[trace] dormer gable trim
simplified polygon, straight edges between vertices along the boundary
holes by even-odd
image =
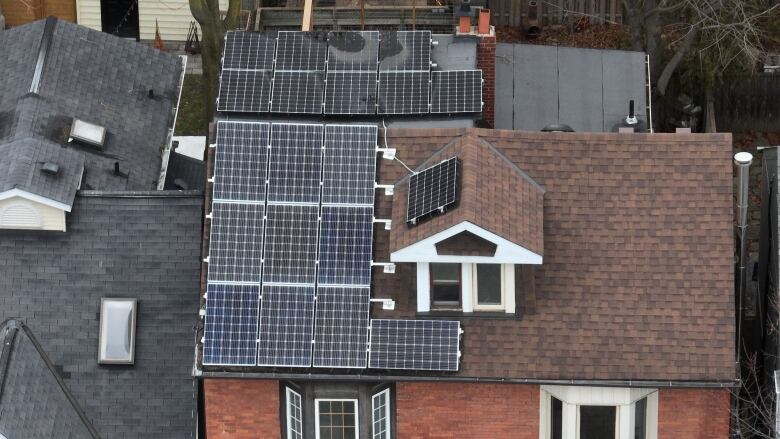
[[[0,201],[14,197],[18,197],[57,209],[67,212],[71,212],[72,206],[38,195],[16,188],[0,193]]]
[[[391,253],[390,260],[394,262],[435,262],[458,263],[497,263],[535,265],[541,265],[544,257],[536,253],[499,236],[468,221],[464,221],[458,224],[411,245]],[[439,255],[436,248],[436,244],[464,231],[468,232],[497,245],[495,256],[477,256]]]

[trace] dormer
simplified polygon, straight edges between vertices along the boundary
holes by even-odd
[[[391,261],[398,263],[415,263],[417,268],[417,312],[435,311],[515,313],[515,287],[523,270],[543,263],[543,205],[544,189],[492,145],[471,134],[455,140],[424,162],[414,173],[395,184],[393,208],[393,227],[390,238]],[[421,210],[417,205],[423,199],[431,208]],[[416,213],[410,217],[409,205]]]

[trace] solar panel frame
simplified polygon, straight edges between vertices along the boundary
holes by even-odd
[[[429,112],[430,72],[379,72],[378,99],[378,114],[417,114]]]
[[[279,284],[307,284],[314,285],[316,278],[316,268],[319,225],[319,205],[268,204],[266,214],[265,237],[264,242],[262,279],[264,284],[274,283]]]
[[[431,63],[431,32],[427,30],[415,30],[411,31],[383,31],[380,36],[379,67],[379,72],[400,71],[430,71]]]
[[[369,362],[368,367],[376,369],[392,369],[442,371],[456,372],[459,368],[460,346],[460,321],[431,320],[371,319]]]
[[[312,366],[317,367],[340,368],[365,368],[367,363],[369,330],[370,291],[369,287],[340,287],[318,286],[317,293]]]
[[[216,284],[209,284],[207,288],[206,301],[206,313],[204,321],[203,365],[240,366],[251,366],[256,364],[257,355],[258,311],[260,299],[260,285]]]
[[[262,258],[265,205],[253,203],[236,203],[214,202],[212,205],[207,279],[209,283],[219,282],[258,283],[262,280]]]
[[[430,97],[432,113],[482,112],[482,70],[453,70],[451,71],[431,71],[431,88]]]
[[[337,71],[364,72],[372,72],[376,73],[379,63],[379,57],[380,35],[379,31],[332,31],[328,33],[328,60],[327,67],[329,72]]]
[[[378,85],[376,72],[364,72],[330,71],[326,73],[324,114],[375,114],[377,110],[377,93]]]
[[[312,345],[314,326],[315,290],[314,285],[263,285],[260,311],[257,365],[262,366],[287,367],[310,367],[312,363]]]
[[[320,124],[307,124],[273,123],[271,127],[268,181],[268,193],[267,198],[270,203],[301,203],[318,204],[320,200],[321,174],[323,158],[323,143],[324,127]]]
[[[328,51],[327,38],[327,34],[320,32],[280,31],[277,36],[277,40],[275,60],[275,68],[276,72],[283,71],[325,71],[327,62]]]
[[[272,80],[272,71],[230,70],[223,69],[221,73],[217,102],[217,110],[221,112],[268,112],[271,104]]]
[[[318,261],[318,285],[344,285],[369,286],[371,280],[373,224],[373,206],[322,206]]]
[[[213,201],[255,201],[259,202],[265,200],[270,136],[270,124],[266,123],[235,121],[218,121],[217,125],[214,170]]]
[[[270,34],[256,32],[238,31],[229,31],[225,33],[222,63],[222,69],[255,70],[264,70],[269,71],[273,70],[276,45],[276,37]]]
[[[324,147],[322,204],[374,205],[376,178],[376,170],[378,129],[377,125],[326,125],[324,133]]]
[[[407,222],[411,223],[422,217],[452,205],[457,201],[457,169],[458,161],[457,157],[451,157],[421,171],[417,172],[410,176],[407,197]]]

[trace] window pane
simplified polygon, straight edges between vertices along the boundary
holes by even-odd
[[[448,282],[460,282],[460,264],[452,263],[430,263],[431,278],[435,282],[443,281]]]
[[[317,402],[319,411],[319,420],[318,431],[320,439],[355,439],[357,434],[356,427],[357,423],[356,416],[356,401],[351,400],[344,401],[320,400]]]
[[[434,303],[451,303],[455,304],[459,303],[460,299],[460,285],[434,285],[432,295]]]
[[[433,304],[457,305],[460,301],[461,288],[460,283],[460,272],[461,268],[460,264],[454,264],[432,263],[430,266],[432,286],[431,296]]]
[[[372,422],[372,433],[373,439],[390,439],[390,433],[389,404],[389,390],[385,390],[372,396],[372,409],[373,413]]]
[[[616,407],[612,406],[580,406],[580,439],[610,439],[615,438]]]
[[[485,305],[499,305],[502,303],[501,280],[501,265],[497,264],[477,264],[477,292],[478,304]]]
[[[301,395],[287,387],[286,391],[287,399],[287,439],[303,439],[302,430],[302,418]]]
[[[634,439],[646,439],[645,432],[646,434],[646,411],[647,399],[643,398],[635,403],[635,426]]]
[[[551,397],[551,439],[562,439],[562,402],[554,397]]]

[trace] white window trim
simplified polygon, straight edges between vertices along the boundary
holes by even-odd
[[[292,413],[291,409],[293,397],[297,397],[298,402],[301,404],[297,407],[301,414],[301,419],[299,419],[301,424],[301,428],[303,428],[303,402],[300,394],[294,391],[288,387],[286,387],[286,409],[287,431],[287,439],[292,439],[303,438],[303,431],[297,432],[293,430],[293,418],[291,414]]]
[[[359,426],[359,403],[357,399],[350,399],[328,398],[316,398],[315,401],[315,438],[320,439],[320,410],[319,403],[322,401],[349,401],[354,402],[355,412],[354,421],[355,419],[355,439],[359,439],[360,435]]]
[[[376,436],[377,432],[373,429],[376,424],[376,419],[374,419],[374,414],[376,410],[375,401],[377,397],[384,399],[384,403],[386,410],[384,422],[385,431],[387,432],[387,437],[392,437],[391,429],[390,414],[390,390],[389,388],[382,391],[372,395],[371,402],[372,406],[371,433],[373,439]]]
[[[461,310],[465,313],[489,311],[499,312],[503,311],[509,314],[514,314],[516,310],[515,291],[515,264],[502,264],[502,305],[477,305],[476,273],[476,263],[461,263]],[[431,311],[430,270],[430,263],[424,262],[417,262],[417,312],[426,313]]]
[[[514,264],[501,264],[501,303],[496,305],[480,305],[478,301],[478,291],[477,264],[463,264],[469,266],[472,274],[471,285],[471,296],[473,304],[473,310],[478,311],[503,311],[507,313],[515,313],[515,287]]]
[[[550,408],[552,396],[562,401],[562,439],[579,439],[580,406],[587,405],[613,406],[617,407],[616,420],[615,439],[633,439],[634,435],[635,415],[635,402],[647,397],[646,412],[646,428],[645,433],[646,439],[657,439],[658,403],[658,389],[593,387],[577,386],[541,386],[540,393],[540,420],[539,439],[549,439],[551,432],[552,414]]]

